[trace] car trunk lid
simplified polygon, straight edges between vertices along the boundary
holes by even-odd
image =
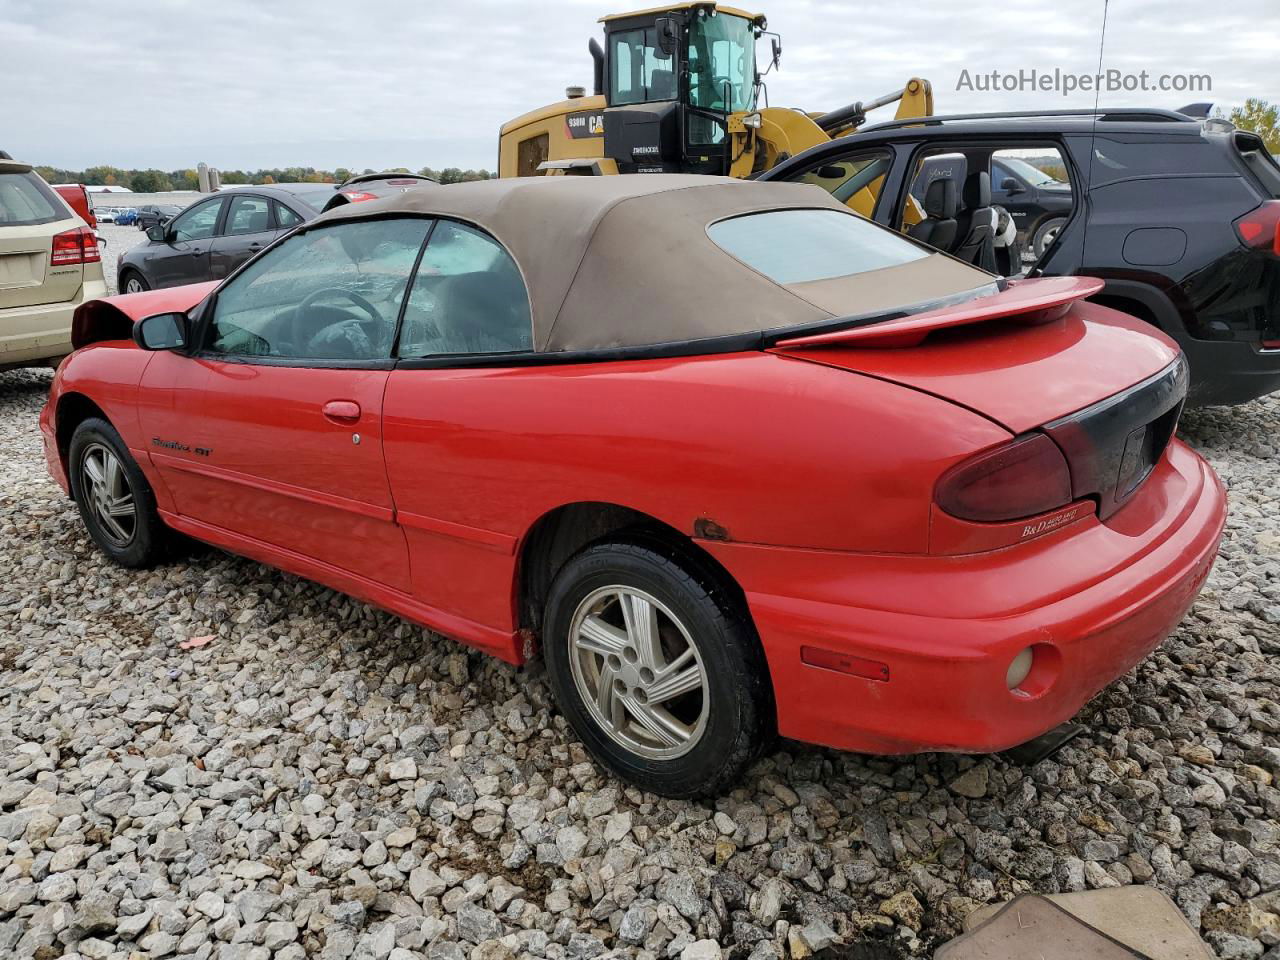
[[[7,227],[0,221],[0,309],[64,302],[74,298],[83,281],[83,263],[55,265],[50,263],[54,235],[67,230],[74,230],[81,225],[79,220],[68,219],[39,225]]]
[[[1101,282],[1085,278],[1054,278],[1017,282],[1001,293],[932,311],[779,342],[771,349],[780,354],[902,384],[959,404],[998,423],[1016,436],[1039,430],[1051,438],[1067,459],[1074,499],[1093,499],[1103,520],[1120,508],[1138,489],[1154,467],[1174,433],[1188,385],[1187,366],[1175,344],[1139,320],[1081,299],[1099,291]]]
[[[892,381],[944,398],[988,417],[1017,435],[1097,403],[1162,371],[1178,358],[1178,347],[1142,321],[1082,300],[1102,289],[1101,280],[1068,277],[1013,281],[1001,293],[921,313],[859,324],[832,332],[779,340],[771,349],[781,354]]]

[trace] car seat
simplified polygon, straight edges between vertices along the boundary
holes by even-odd
[[[991,206],[990,178],[986,171],[974,171],[965,178],[962,199],[962,208],[957,216],[957,241],[950,251],[953,256],[991,272],[996,272],[994,248],[994,213]]]
[[[940,178],[930,183],[926,191],[923,206],[926,215],[924,219],[910,227],[907,232],[910,237],[929,244],[943,251],[949,251],[955,240],[958,227],[956,219],[957,208],[956,183],[948,178]]]

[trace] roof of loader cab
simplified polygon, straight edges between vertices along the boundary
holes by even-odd
[[[992,276],[943,255],[922,252],[908,262],[850,275],[793,283],[779,283],[728,253],[707,235],[709,225],[741,215],[786,210],[826,209],[851,218],[857,216],[817,186],[785,183],[755,183],[736,179],[687,175],[507,178],[414,189],[393,196],[335,209],[302,228],[309,231],[337,221],[370,219],[401,214],[444,217],[474,224],[504,243],[521,270],[530,295],[534,350],[541,353],[586,351],[679,344],[739,338],[743,349],[769,331],[820,327],[842,316],[900,310],[907,305],[959,295],[991,284]],[[857,217],[859,222],[901,240],[897,235]]]
[[[600,17],[597,22],[606,22],[637,17],[685,11],[695,6],[707,6],[692,0],[688,2],[678,2],[663,6],[650,7],[622,13],[610,14]],[[750,13],[735,7],[715,4],[716,13],[737,16],[752,20],[759,19],[762,15]]]

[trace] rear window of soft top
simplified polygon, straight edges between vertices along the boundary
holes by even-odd
[[[777,210],[743,215],[713,223],[707,230],[709,237],[723,250],[778,284],[791,284],[849,276],[900,265],[929,257],[929,253],[912,242],[863,218],[835,210],[814,208]]]
[[[33,172],[0,172],[0,227],[37,225],[69,218],[69,214],[59,199]]]

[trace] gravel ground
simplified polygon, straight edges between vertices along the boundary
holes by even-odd
[[[135,226],[117,226],[111,223],[99,224],[98,232],[106,241],[106,245],[100,247],[105,278],[109,293],[114,294],[118,292],[116,281],[117,277],[117,262],[120,255],[132,247],[146,240],[146,235]]]
[[[593,766],[553,709],[539,669],[518,671],[310,583],[211,550],[152,573],[113,569],[91,548],[74,509],[43,474],[36,424],[48,373],[0,374],[0,957],[346,958],[460,960],[638,958],[803,957],[832,943],[858,944],[846,957],[885,958],[923,954],[956,932],[970,909],[1029,890],[1048,892],[1150,882],[1171,895],[1223,958],[1280,957],[1280,746],[1280,672],[1280,515],[1275,498],[1277,400],[1189,414],[1182,433],[1209,455],[1231,489],[1232,510],[1220,561],[1194,610],[1168,642],[1083,712],[1088,732],[1050,759],[1025,769],[998,757],[879,759],[783,744],[734,792],[711,805],[663,800],[614,783]],[[211,635],[208,646],[184,652],[180,641]]]

